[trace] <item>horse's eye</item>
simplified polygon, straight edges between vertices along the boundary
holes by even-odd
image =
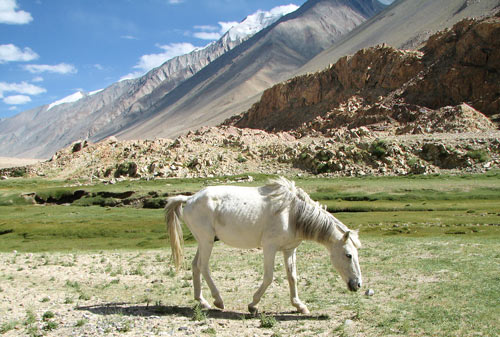
[[[352,259],[352,255],[350,254],[346,254],[346,257],[350,259]]]

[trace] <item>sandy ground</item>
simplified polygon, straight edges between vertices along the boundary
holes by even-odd
[[[86,253],[0,253],[0,325],[4,332],[3,336],[30,336],[42,334],[46,336],[271,336],[329,336],[334,328],[344,324],[351,313],[334,308],[334,304],[319,308],[310,303],[311,315],[301,315],[294,312],[288,298],[288,287],[280,256],[276,258],[277,265],[276,280],[269,288],[260,305],[260,311],[274,317],[277,322],[270,328],[261,327],[261,320],[248,314],[246,308],[261,281],[262,259],[261,250],[243,251],[220,245],[214,252],[212,258],[213,275],[224,299],[226,307],[225,311],[213,310],[206,312],[203,320],[194,320],[191,277],[189,269],[174,274],[169,262],[170,253],[166,250],[140,251],[117,251]],[[323,296],[325,290],[313,282],[312,287],[321,289],[308,290]],[[187,262],[195,253],[195,247],[186,247]],[[204,285],[205,298],[212,303],[211,296]],[[312,282],[301,277],[299,287]]]
[[[21,158],[1,157],[0,158],[0,169],[2,168],[6,168],[24,166],[34,164],[39,162],[43,160],[41,159],[37,159]]]

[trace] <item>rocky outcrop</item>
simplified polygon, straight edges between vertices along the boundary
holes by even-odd
[[[436,109],[449,105],[456,105],[466,102],[486,115],[491,116],[500,112],[500,16],[490,18],[481,20],[466,19],[456,24],[453,28],[431,36],[422,50],[424,54],[422,61],[427,69],[427,74],[408,87],[402,95],[407,102]]]
[[[326,70],[318,73],[297,77],[283,83],[277,84],[263,93],[261,100],[239,118],[233,118],[226,123],[241,127],[257,128],[271,131],[292,130],[304,123],[324,114],[346,102],[354,95],[363,97],[364,104],[372,104],[395,90],[400,88],[424,69],[421,52],[400,51],[384,45],[374,48],[364,49],[352,56],[343,57],[336,63]]]
[[[205,128],[173,140],[164,139],[133,141],[120,141],[110,138],[98,143],[74,144],[56,153],[51,160],[27,167],[0,170],[0,176],[41,176],[62,179],[67,178],[110,183],[126,179],[154,179],[174,177],[200,177],[207,178],[242,174],[257,173],[291,175],[360,176],[365,175],[398,175],[449,172],[481,172],[500,167],[500,131],[490,131],[479,133],[454,133],[399,135],[390,135],[386,132],[373,131],[365,127],[336,129],[328,136],[321,135],[296,137],[288,132],[271,133],[252,129],[240,129],[230,126]]]
[[[495,128],[493,124],[486,122],[484,115],[494,118],[500,110],[500,40],[500,18],[496,16],[480,20],[462,20],[451,29],[432,36],[421,51],[402,51],[384,45],[361,50],[352,56],[344,57],[324,71],[298,77],[277,85],[265,91],[260,101],[245,113],[227,120],[224,124],[275,131],[299,130],[303,133],[318,131],[328,134],[331,128],[368,126],[373,129],[390,128],[399,133],[410,132],[435,132],[467,130],[470,126],[479,130]],[[446,130],[440,122],[450,127],[453,119],[460,119],[460,126]],[[470,124],[463,124],[464,119],[468,119]]]

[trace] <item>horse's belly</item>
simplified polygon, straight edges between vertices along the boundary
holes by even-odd
[[[258,235],[258,233],[248,231],[237,227],[230,230],[221,226],[216,226],[216,236],[224,243],[233,247],[249,249],[250,248],[256,248],[261,246],[261,235]]]
[[[265,211],[259,203],[253,203],[248,200],[232,200],[231,202],[227,202],[220,204],[217,210],[217,214],[214,228],[218,238],[225,243],[231,246],[241,248],[253,248],[261,246],[261,240],[266,221]]]

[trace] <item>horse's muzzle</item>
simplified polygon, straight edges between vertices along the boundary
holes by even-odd
[[[361,281],[360,281],[357,279],[352,279],[347,283],[349,291],[358,291],[361,286]]]

